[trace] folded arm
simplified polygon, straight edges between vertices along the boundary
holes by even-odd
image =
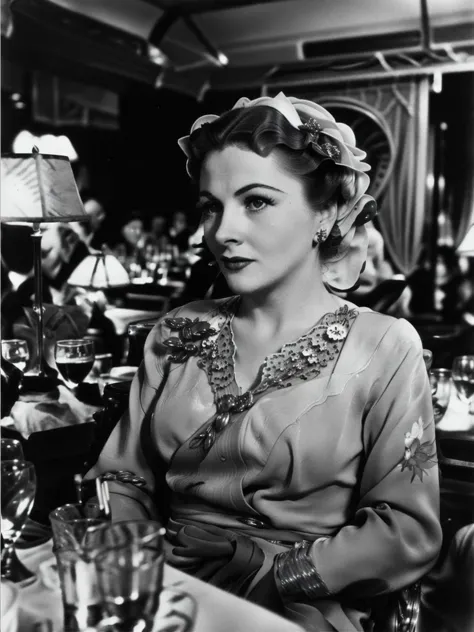
[[[319,597],[345,592],[352,597],[365,597],[394,591],[412,583],[425,574],[435,562],[441,543],[441,530],[439,522],[439,492],[438,469],[436,464],[435,433],[430,390],[419,338],[413,328],[404,321],[398,321],[390,339],[386,343],[388,347],[383,371],[372,386],[364,422],[363,433],[365,460],[361,477],[359,500],[353,518],[332,537],[317,541],[308,548],[307,557],[319,579],[312,582],[315,587],[320,579]],[[286,594],[276,571],[275,575],[281,594]]]

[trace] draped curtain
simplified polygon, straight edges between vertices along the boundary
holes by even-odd
[[[425,209],[428,144],[429,122],[429,82],[427,78],[421,78],[398,87],[402,98],[392,110],[389,122],[397,147],[393,175],[388,184],[380,219],[380,227],[385,240],[385,245],[396,267],[407,277],[414,272],[421,252]]]
[[[429,79],[417,77],[409,80],[397,82],[392,81],[382,84],[343,88],[335,90],[330,87],[318,87],[318,91],[305,92],[304,97],[312,99],[324,105],[324,100],[333,96],[348,97],[348,101],[357,100],[361,106],[365,106],[376,112],[380,121],[380,126],[389,130],[394,149],[392,169],[385,190],[380,192],[377,201],[379,205],[379,222],[386,246],[395,267],[407,277],[415,271],[422,248],[423,233],[426,203],[426,186],[428,151],[429,116]],[[364,144],[366,139],[358,138],[358,145],[365,149]]]
[[[444,80],[445,88],[444,93],[450,105],[462,103],[462,107],[451,105],[453,114],[449,117],[446,144],[447,159],[445,164],[446,188],[448,192],[447,209],[451,220],[454,248],[458,247],[468,231],[470,226],[474,224],[474,72],[462,73],[462,81],[454,82],[448,79]]]

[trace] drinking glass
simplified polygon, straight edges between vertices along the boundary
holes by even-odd
[[[95,558],[97,573],[97,586],[102,607],[115,632],[147,632],[153,630],[155,617],[158,610],[163,578],[164,553],[163,544],[165,531],[158,522],[137,520],[115,523],[101,530],[105,547]]]
[[[474,397],[474,355],[463,355],[455,358],[452,367],[452,379],[458,395],[461,400],[468,404],[470,414],[474,414],[474,408],[472,405]]]
[[[77,387],[87,376],[91,370],[94,362],[94,344],[92,340],[82,339],[69,339],[56,342],[55,353],[55,359],[58,370],[69,388]]]
[[[56,557],[60,582],[64,614],[64,628],[66,632],[84,632],[98,625],[103,618],[103,614],[97,592],[96,570],[93,561],[95,551],[94,540],[91,536],[95,529],[99,528],[110,522],[110,516],[105,516],[97,503],[93,502],[83,503],[72,503],[61,506],[52,511],[49,515],[53,533],[54,552]]]
[[[98,503],[94,502],[86,503],[71,503],[63,505],[53,510],[49,515],[53,536],[53,540],[55,551],[62,549],[71,549],[82,552],[87,531],[90,527],[96,527],[110,522],[110,516],[106,516],[100,508]]]
[[[1,461],[20,460],[20,461],[24,460],[24,454],[20,440],[7,438],[1,438]]]
[[[24,372],[27,366],[30,357],[28,347],[26,341],[18,339],[12,339],[8,340],[2,340],[1,344],[2,350],[2,357],[9,362]]]
[[[23,566],[16,556],[15,543],[19,536],[33,505],[36,491],[36,479],[34,465],[30,462],[16,459],[1,462],[1,533],[3,541],[3,546],[1,562],[1,576],[16,583],[35,576]]]
[[[132,366],[138,366],[142,363],[145,343],[148,336],[151,331],[156,324],[157,320],[150,320],[130,324],[127,329],[127,333],[129,345],[127,361],[127,365]]]
[[[448,406],[451,393],[451,372],[449,369],[441,368],[437,368],[430,371],[430,381],[432,392],[432,399],[435,424],[436,425],[441,421],[445,414]]]

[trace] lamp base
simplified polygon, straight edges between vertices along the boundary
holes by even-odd
[[[32,393],[44,393],[52,391],[56,389],[58,383],[57,376],[45,375],[24,375],[22,382],[21,392],[23,393],[27,392]]]

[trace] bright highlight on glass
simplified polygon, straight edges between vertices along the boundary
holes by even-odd
[[[460,399],[469,405],[469,413],[474,414],[473,404],[474,396],[474,355],[463,355],[455,358],[453,362],[452,373],[453,383]]]
[[[451,373],[450,369],[440,368],[430,370],[430,381],[432,392],[432,399],[435,424],[437,424],[441,421],[445,414],[448,406],[451,393]]]
[[[3,543],[1,566],[1,577],[15,581],[23,578],[15,578],[15,571],[18,567],[15,551],[15,544],[33,506],[36,490],[36,478],[34,466],[30,461],[14,460],[1,462],[1,532]]]
[[[29,360],[29,352],[27,342],[19,339],[11,339],[9,340],[2,340],[1,345],[3,358],[18,368],[23,372],[25,371]]]
[[[21,443],[17,439],[3,438],[1,440],[1,461],[20,460],[24,460],[24,455]]]

